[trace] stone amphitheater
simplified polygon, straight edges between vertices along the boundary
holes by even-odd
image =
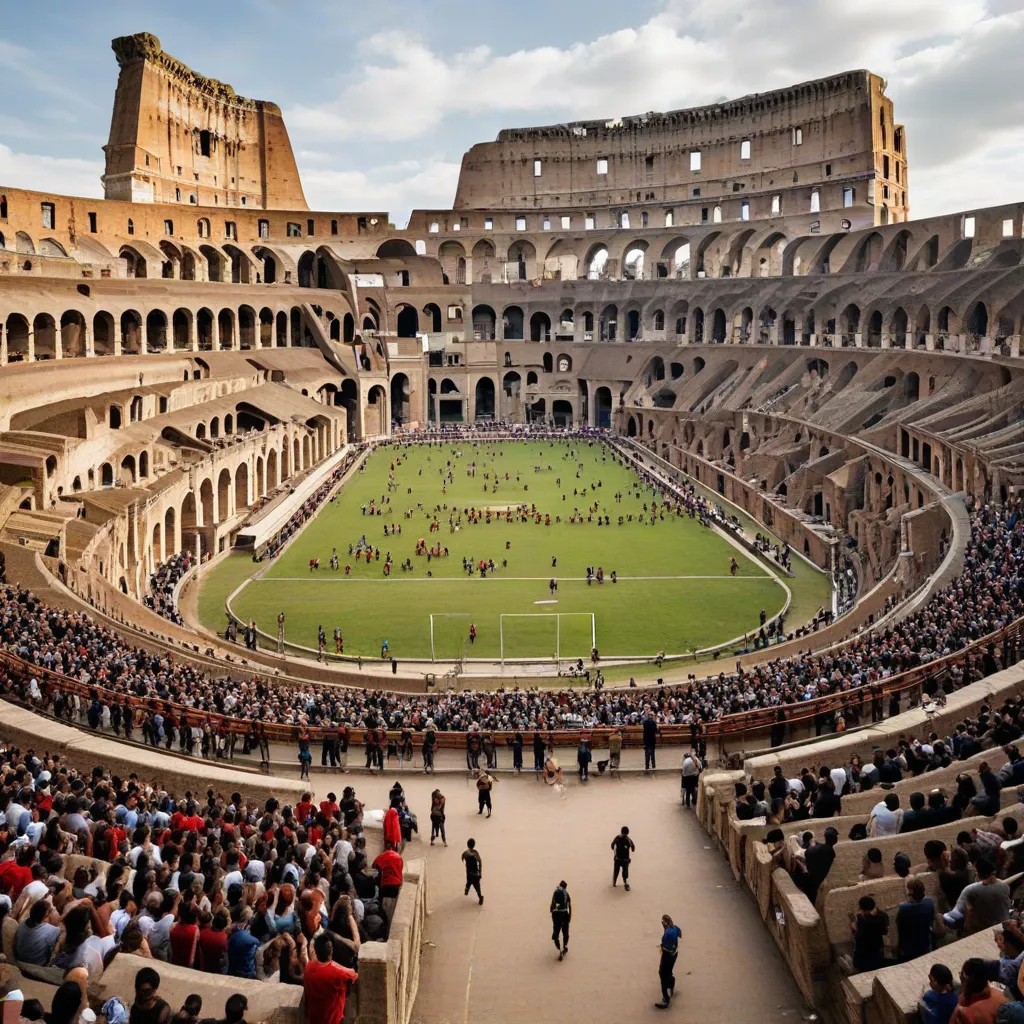
[[[249,1021],[340,1021],[306,971],[329,931],[335,962],[358,971],[343,1019],[376,1024],[656,1015],[662,913],[683,928],[671,1012],[684,1021],[787,1021],[815,1014],[836,1024],[917,1022],[934,963],[951,968],[961,1005],[1021,997],[1001,922],[947,929],[926,956],[904,957],[897,925],[907,886],[891,865],[904,852],[940,911],[949,871],[926,842],[960,846],[1014,883],[1021,875],[1012,844],[1024,764],[1011,744],[1024,730],[1024,675],[1018,665],[1024,609],[1024,521],[1017,521],[1024,470],[1024,203],[911,220],[906,135],[878,76],[858,70],[701,108],[505,131],[465,153],[451,210],[416,209],[402,231],[381,211],[310,211],[280,109],[195,72],[143,33],[112,41],[119,68],[101,200],[0,187],[0,546],[7,578],[0,603],[2,859],[4,986],[71,1024],[87,1003],[114,1023],[135,1000],[138,969],[156,964],[171,1013],[193,992],[216,1019],[226,997],[245,995]],[[777,570],[780,550],[831,579],[833,603],[774,637],[640,673],[640,685],[579,695],[543,673],[529,678],[529,697],[495,667],[464,693],[439,689],[427,665],[391,670],[304,658],[273,644],[244,649],[198,622],[198,577],[234,551],[272,552],[387,439],[531,436],[607,437],[636,467],[736,525],[735,541]],[[397,797],[377,772],[335,780],[337,758],[399,746],[411,715],[417,755]],[[913,794],[943,791],[962,816],[879,832],[880,783],[908,816]],[[866,895],[893,919],[878,966],[861,971],[850,925]],[[576,901],[572,957],[551,956],[548,899],[562,877]],[[610,841],[627,818],[637,845],[631,894],[609,889]],[[476,836],[488,903],[464,900],[459,846]],[[44,902],[61,938],[42,960],[26,954],[34,904]],[[562,801],[531,772],[531,743],[567,767]],[[494,828],[477,814],[476,756],[496,771]],[[679,805],[679,763],[694,750],[702,765],[695,813]],[[449,851],[425,836],[436,787],[448,787]],[[806,856],[831,824],[839,832],[825,876],[809,887]],[[388,844],[405,858],[397,894],[368,868]],[[569,776],[582,742],[612,768],[585,785]],[[282,690],[318,710],[297,721],[264,714]],[[419,753],[434,716],[437,778],[423,774]],[[295,747],[323,753],[311,779],[297,779]],[[885,877],[860,877],[867,848],[881,849]],[[507,770],[518,732],[527,744],[525,777]],[[367,811],[336,798],[351,781]],[[987,961],[993,986],[976,983],[975,957]],[[484,752],[464,723],[480,719]]]

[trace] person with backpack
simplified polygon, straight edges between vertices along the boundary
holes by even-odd
[[[697,799],[697,787],[702,766],[699,757],[692,749],[683,759],[681,770],[681,785],[683,796],[683,803],[686,808],[696,807]]]
[[[612,840],[611,847],[614,852],[613,881],[613,887],[616,887],[620,871],[622,875],[625,891],[630,891],[630,886],[628,880],[631,853],[635,851],[635,844],[629,835],[629,830],[628,826],[623,826],[617,836]]]
[[[553,926],[552,939],[559,952],[559,961],[563,960],[568,950],[569,932],[571,917],[571,899],[567,891],[567,882],[563,879],[554,891],[550,906],[550,910]],[[559,940],[561,935],[561,945]]]

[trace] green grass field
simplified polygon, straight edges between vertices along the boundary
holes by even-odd
[[[785,589],[715,532],[684,516],[641,522],[655,497],[605,446],[565,442],[463,443],[456,447],[380,448],[360,472],[275,562],[258,567],[245,557],[228,559],[209,573],[199,594],[199,616],[207,626],[223,629],[225,597],[258,568],[266,569],[234,598],[232,608],[240,618],[254,618],[265,633],[274,634],[277,612],[285,610],[287,640],[315,649],[318,624],[324,626],[332,652],[334,626],[343,628],[346,655],[377,656],[384,638],[397,659],[430,658],[430,615],[434,615],[434,655],[439,659],[499,657],[503,622],[505,658],[551,658],[557,647],[562,658],[588,656],[591,644],[591,612],[601,657],[677,654],[717,644],[757,628],[761,608],[771,615],[785,604]],[[524,504],[551,518],[551,525],[505,520],[504,511]],[[494,561],[498,569],[484,580],[463,570],[463,558]],[[348,553],[363,535],[381,553],[368,564]],[[414,554],[418,539],[449,549],[447,558]],[[467,509],[493,510],[491,522],[470,523]],[[604,567],[604,584],[585,582],[587,566]],[[333,548],[337,548],[341,567],[336,573],[327,566]],[[382,572],[388,551],[394,560],[390,578]],[[735,578],[728,571],[731,556],[741,565]],[[477,627],[476,643],[468,643],[470,621]],[[401,535],[383,535],[393,524],[401,526]],[[611,526],[596,526],[597,517],[610,516]],[[308,570],[310,559],[320,558],[319,572]],[[411,573],[399,568],[407,558],[414,564]],[[548,591],[551,577],[558,579],[557,593]],[[369,515],[371,501],[385,514]],[[440,529],[428,532],[435,517]]]

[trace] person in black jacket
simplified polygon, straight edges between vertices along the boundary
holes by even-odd
[[[550,910],[553,926],[552,939],[559,952],[559,961],[563,960],[568,950],[569,932],[571,917],[571,899],[567,891],[567,883],[563,879],[554,891],[550,906]],[[560,945],[559,939],[560,935],[562,940]]]
[[[649,710],[643,721],[643,740],[644,748],[645,770],[656,769],[656,757],[655,750],[659,729],[657,723]]]

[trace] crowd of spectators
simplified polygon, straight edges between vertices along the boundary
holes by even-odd
[[[158,566],[155,572],[149,575],[149,591],[144,600],[145,605],[161,616],[181,626],[185,624],[176,604],[174,594],[176,585],[192,566],[194,559],[190,552],[180,552]]]
[[[315,804],[307,792],[293,808],[271,797],[262,806],[245,802],[239,793],[168,793],[145,783],[135,773],[124,779],[98,768],[81,775],[56,756],[11,747],[0,751],[0,918],[12,932],[16,961],[28,965],[59,968],[83,985],[97,978],[117,955],[124,952],[212,974],[300,985],[329,989],[338,976],[329,963],[345,968],[347,980],[354,981],[360,943],[387,938],[390,908],[403,883],[402,842],[416,823],[396,782],[383,820],[384,850],[371,861],[363,828],[364,809],[352,786]],[[67,858],[77,854],[103,861],[103,871],[81,860],[70,870]],[[333,1017],[310,1014],[310,1020],[329,1021]]]

